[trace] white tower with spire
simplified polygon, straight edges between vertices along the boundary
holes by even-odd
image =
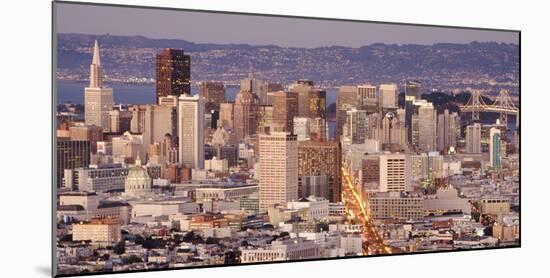
[[[89,87],[92,88],[98,88],[102,87],[102,76],[100,58],[98,41],[96,39],[95,41],[93,51],[93,55],[92,62],[90,66],[90,80]]]
[[[100,61],[100,57],[98,41],[96,40],[94,44],[92,62],[90,66],[90,79],[89,86],[85,88],[85,99],[84,103],[85,107],[85,121],[86,125],[93,125],[102,127],[104,131],[109,131],[109,113],[113,108],[113,89],[103,86],[103,81],[102,70]]]

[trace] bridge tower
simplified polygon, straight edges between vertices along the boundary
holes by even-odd
[[[493,103],[492,107],[497,108],[501,110],[516,111],[518,111],[518,109],[514,104],[507,90],[501,90],[496,98],[494,103]],[[504,111],[502,111],[498,114],[500,114],[500,121],[506,126],[507,126],[508,114],[508,112]],[[516,127],[519,123],[518,121],[519,119],[519,112],[517,112],[516,115]]]
[[[479,121],[480,119],[479,115],[480,111],[487,107],[487,104],[485,104],[482,98],[482,92],[478,90],[474,90],[471,94],[470,98],[464,107],[465,108],[471,111],[472,115],[472,121]]]

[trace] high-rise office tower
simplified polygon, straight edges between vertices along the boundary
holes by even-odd
[[[206,128],[213,129],[213,130],[217,129],[217,123],[219,119],[219,110],[205,110],[205,124]]]
[[[313,89],[308,92],[308,98],[309,118],[321,118],[326,119],[326,91],[317,89]]]
[[[77,124],[69,127],[70,139],[77,141],[90,141],[90,150],[92,154],[97,154],[97,142],[103,141],[103,131],[101,127],[95,126],[89,126],[82,124]]]
[[[239,139],[243,139],[246,137],[256,134],[257,126],[257,113],[259,102],[257,96],[253,93],[249,91],[240,91],[236,97],[234,108],[234,118],[233,123],[236,134]]]
[[[220,106],[220,110],[218,123],[218,127],[222,127],[230,129],[234,129],[234,122],[233,124],[234,116],[234,103],[232,102],[228,102],[226,103],[222,103]]]
[[[199,82],[199,95],[205,99],[205,112],[209,112],[212,110],[220,111],[220,105],[225,102],[225,87],[223,82],[215,82],[207,81],[205,82]]]
[[[313,85],[313,81],[304,79],[300,79],[293,84],[289,86],[289,91],[297,93],[298,97],[298,112],[297,117],[309,117],[310,110],[309,107],[310,103],[309,102],[309,92],[314,89]]]
[[[294,117],[293,122],[293,134],[297,135],[297,139],[299,142],[309,140],[310,138],[310,118],[304,117]]]
[[[349,139],[351,144],[360,144],[364,143],[366,138],[367,120],[367,112],[364,110],[358,110],[354,108],[347,111],[346,123],[343,132],[343,136]]]
[[[378,141],[382,146],[390,144],[390,149],[395,149],[391,146],[397,146],[401,149],[405,149],[407,145],[406,135],[407,129],[403,120],[405,116],[403,109],[397,109],[397,112],[387,112],[386,114],[382,115],[378,113],[368,114],[367,119],[366,138]]]
[[[132,111],[114,109],[116,110],[111,110],[109,113],[109,132],[114,133],[122,133],[126,131],[130,131],[131,129]]]
[[[261,92],[263,93],[260,99],[260,105],[272,105],[271,97],[272,93],[284,90],[284,86],[282,84],[269,82],[268,83],[267,81],[262,84],[262,88]]]
[[[417,125],[413,128],[417,129],[418,139],[416,146],[418,149],[424,152],[427,152],[436,150],[436,111],[431,103],[427,102],[423,102],[418,105],[418,114],[413,116],[417,121]]]
[[[481,126],[479,123],[475,123],[472,125],[468,125],[466,128],[466,153],[481,153]]]
[[[440,151],[447,152],[451,146],[456,147],[458,132],[460,128],[459,115],[455,112],[450,114],[448,109],[444,109],[444,113],[438,115],[437,128],[437,150]]]
[[[298,112],[298,94],[294,92],[289,92],[279,91],[272,94],[273,110],[273,130],[279,132],[293,132],[293,119],[297,116]]]
[[[368,84],[364,84],[366,85],[361,85],[357,86],[359,103],[361,109],[366,110],[368,114],[378,112],[378,97],[376,93],[377,89],[376,86],[375,86]]]
[[[501,165],[501,133],[500,129],[494,127],[490,129],[489,151],[490,153],[490,164],[492,168],[496,169],[500,169]]]
[[[380,178],[380,159],[378,154],[369,154],[364,156],[362,160],[361,171],[361,181],[364,188],[375,189],[379,189],[380,185],[379,186]]]
[[[404,123],[403,118],[405,117],[403,109],[398,109],[397,111],[398,113],[389,112],[383,117],[382,121],[381,132],[381,136],[379,139],[382,144],[397,144],[404,148],[407,146],[407,142],[406,138],[407,130]]]
[[[421,98],[422,93],[421,90],[421,83],[420,81],[412,80],[408,80],[410,81],[406,81],[405,92],[405,96],[411,96],[416,98],[414,99],[420,100]]]
[[[416,107],[414,103],[416,102],[416,98],[413,96],[405,96],[405,116],[404,121],[407,128],[407,139],[408,143],[412,144],[412,118],[413,116],[416,112]]]
[[[318,117],[316,118],[311,118],[310,121],[310,140],[319,141],[327,141],[328,139],[328,125],[326,120],[327,119]]]
[[[131,133],[138,133],[142,134],[142,139],[143,147],[146,148],[151,144],[155,142],[159,143],[163,141],[166,134],[175,134],[176,128],[178,124],[176,119],[172,116],[177,108],[169,105],[155,105],[147,104],[145,105],[134,105],[129,108],[132,114],[131,127]]]
[[[356,86],[340,86],[338,92],[336,106],[336,114],[337,122],[335,134],[335,139],[339,141],[339,137],[343,134],[343,129],[346,121],[347,115],[347,110],[358,107],[358,94]]]
[[[185,94],[191,94],[190,75],[190,69],[191,63],[189,55],[185,55],[183,49],[176,49],[166,48],[156,55],[156,89],[157,103],[159,103],[160,98],[171,95],[178,96]]]
[[[264,92],[264,88],[263,83],[261,80],[255,79],[253,73],[251,64],[249,64],[248,74],[247,78],[241,80],[240,89],[240,91],[248,91],[254,94],[255,94],[258,99],[259,103],[264,102],[267,97],[266,92]]]
[[[56,143],[56,178],[57,178],[56,182],[58,187],[62,187],[63,183],[64,169],[73,169],[83,167],[88,167],[90,163],[90,153],[91,155],[90,141],[86,140],[71,140],[67,139],[57,138]]]
[[[269,105],[261,105],[258,107],[257,118],[257,134],[266,134],[270,132],[271,131],[271,127],[273,123],[273,106]]]
[[[273,132],[270,134],[259,134],[259,192],[260,210],[265,212],[269,206],[277,204],[282,204],[298,199],[298,144],[296,135],[292,135],[286,132]]]
[[[340,201],[341,187],[340,169],[341,165],[341,150],[338,142],[318,141],[305,141],[299,143],[298,150],[298,168],[299,176],[314,176],[325,175],[328,177],[329,189],[329,200],[332,202],[336,202]]]
[[[187,95],[183,95],[179,97],[178,118],[179,144],[179,160],[181,165],[187,165],[191,168],[200,169],[204,169],[204,100],[197,95],[191,96]]]
[[[380,106],[383,110],[386,109],[395,109],[397,108],[398,100],[397,102],[398,94],[398,89],[397,84],[381,84],[379,88],[379,94]]]
[[[379,180],[380,186],[380,192],[410,191],[410,179],[411,171],[410,162],[406,154],[380,154],[379,167],[380,171],[379,172],[380,176]]]
[[[109,130],[109,113],[113,108],[113,92],[112,88],[108,88],[103,85],[102,69],[100,61],[100,56],[98,43],[96,39],[93,49],[93,55],[92,62],[90,66],[90,79],[89,86],[85,88],[85,98],[84,102],[85,110],[85,121],[86,125],[93,125],[101,127],[103,131],[108,132]]]

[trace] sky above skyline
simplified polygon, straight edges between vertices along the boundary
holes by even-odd
[[[501,42],[518,44],[519,37],[517,32],[496,31],[402,25],[389,24],[340,21],[258,16],[152,9],[87,5],[62,3],[56,3],[56,27],[57,33],[105,34],[131,36],[138,35],[153,38],[181,39],[198,43],[216,43],[220,44],[241,43],[256,45],[275,45],[287,47],[304,47],[309,48],[333,45],[355,47],[376,43],[399,44],[467,43],[474,41],[487,42]]]

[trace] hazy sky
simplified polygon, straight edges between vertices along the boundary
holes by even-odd
[[[275,44],[280,46],[303,47],[314,47],[335,45],[356,47],[380,42],[402,44],[408,43],[419,44],[431,44],[440,42],[455,43],[468,43],[472,41],[490,41],[510,43],[518,43],[518,34],[514,32],[477,30],[396,25],[373,23],[364,23],[257,16],[234,15],[136,8],[98,6],[57,3],[56,29],[58,33],[83,33],[87,34],[138,35],[154,38],[182,39],[199,43],[245,43],[255,45]]]

